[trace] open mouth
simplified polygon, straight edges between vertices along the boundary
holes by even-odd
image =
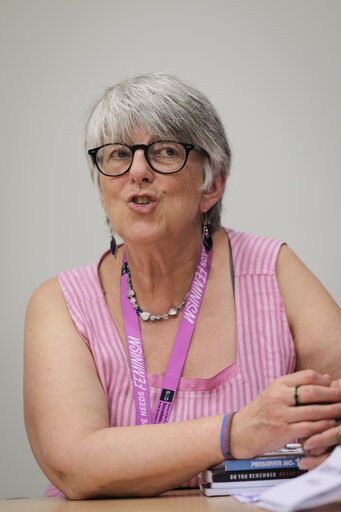
[[[138,196],[140,197],[135,197],[134,196],[133,201],[135,204],[144,205],[148,205],[151,201],[151,199],[149,197],[145,196]]]

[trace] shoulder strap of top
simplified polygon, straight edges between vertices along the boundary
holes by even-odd
[[[78,332],[85,341],[89,343],[87,328],[88,324],[86,312],[89,310],[89,303],[97,300],[103,296],[101,285],[98,276],[98,261],[90,266],[73,269],[59,273],[58,278],[59,282],[67,307]]]
[[[276,262],[279,250],[281,246],[284,242],[278,240],[260,236],[253,235],[228,229],[226,229],[229,238],[233,257],[233,266],[235,275],[258,274],[263,274],[274,275],[276,271]]]
[[[103,295],[101,284],[98,275],[98,268],[99,262],[97,261],[91,265],[64,271],[57,275],[65,298],[67,303],[80,303],[86,301],[91,301],[96,300]]]
[[[235,282],[234,265],[233,256],[231,243],[229,243],[229,254],[230,270],[232,285],[233,292],[233,296],[235,296]]]

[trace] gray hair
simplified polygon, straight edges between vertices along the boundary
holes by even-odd
[[[86,126],[85,142],[86,150],[111,142],[131,142],[132,133],[137,127],[145,129],[151,135],[168,139],[173,138],[180,141],[197,145],[205,149],[209,155],[209,159],[205,158],[203,166],[204,172],[204,182],[202,186],[202,191],[208,191],[217,177],[227,177],[230,171],[231,157],[230,148],[224,128],[214,107],[204,94],[190,84],[166,73],[144,73],[123,81],[106,90],[102,98],[92,107]],[[212,231],[217,230],[220,226],[222,198],[207,212],[207,221]],[[91,174],[95,187],[99,190],[99,173],[88,156]]]

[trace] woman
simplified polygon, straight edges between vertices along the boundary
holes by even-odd
[[[221,200],[230,165],[230,149],[221,123],[209,100],[193,87],[163,73],[138,76],[110,88],[92,110],[87,126],[86,143],[92,175],[113,233],[117,233],[125,242],[117,248],[113,235],[110,252],[105,253],[95,265],[62,273],[40,286],[28,305],[25,350],[25,417],[30,442],[37,461],[52,483],[47,496],[63,493],[71,499],[105,496],[153,495],[176,487],[198,485],[197,473],[231,455],[237,458],[251,457],[279,447],[296,438],[308,438],[305,445],[312,450],[303,464],[311,468],[325,457],[328,449],[339,441],[340,431],[335,419],[341,417],[341,388],[336,384],[339,373],[340,310],[320,284],[289,248],[280,242],[220,228]]]

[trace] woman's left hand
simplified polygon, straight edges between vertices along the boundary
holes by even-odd
[[[337,424],[336,426],[322,432],[314,435],[302,441],[302,446],[306,457],[300,461],[300,469],[305,469],[309,470],[318,466],[327,458],[334,447],[341,444],[341,419],[337,419]],[[341,379],[331,382],[331,387],[341,387]]]

